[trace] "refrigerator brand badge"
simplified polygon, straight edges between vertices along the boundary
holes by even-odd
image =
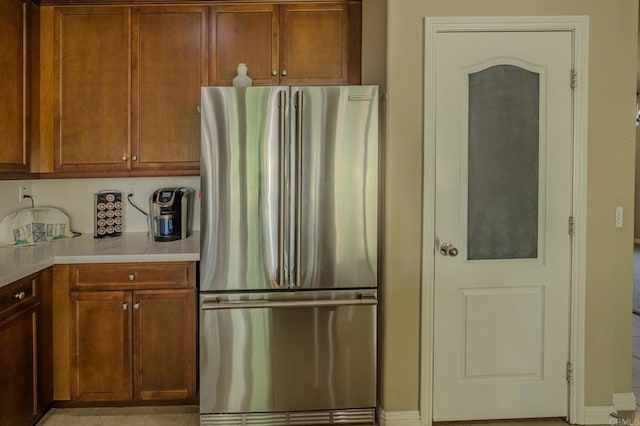
[[[374,96],[372,95],[349,95],[348,99],[350,100],[348,101],[372,101],[374,100]]]

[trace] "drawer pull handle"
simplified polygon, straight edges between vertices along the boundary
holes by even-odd
[[[140,307],[140,302],[138,302],[134,304],[133,307],[134,310],[138,310]]]
[[[24,292],[20,292],[16,294],[15,293],[14,298],[18,300],[22,300],[25,299],[26,295],[26,293]]]
[[[135,278],[135,274],[129,274],[128,277],[130,281],[133,281]]]
[[[128,307],[128,303],[126,302],[124,302],[121,306],[123,311],[126,311]]]

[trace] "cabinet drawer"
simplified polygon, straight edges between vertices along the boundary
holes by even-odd
[[[36,302],[38,297],[37,290],[37,275],[32,275],[0,289],[0,318],[4,317],[13,313]]]
[[[160,262],[156,263],[129,263],[107,264],[90,264],[72,265],[70,269],[71,289],[78,290],[86,289],[95,290],[153,288],[190,288],[195,287],[195,262]]]

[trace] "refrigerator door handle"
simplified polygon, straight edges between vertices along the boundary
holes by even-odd
[[[364,296],[363,297],[352,299],[326,300],[302,300],[280,301],[261,300],[239,301],[221,301],[216,298],[204,299],[201,305],[201,310],[237,309],[260,308],[273,308],[328,307],[338,306],[361,305],[376,305],[378,300],[374,297]]]
[[[295,238],[294,242],[295,258],[295,266],[293,272],[293,284],[299,288],[301,285],[301,234],[302,210],[302,162],[303,128],[303,117],[304,95],[303,90],[298,90],[295,95],[295,103],[296,113],[295,118],[296,122],[295,133],[295,141],[296,145],[295,150],[296,155],[295,162],[295,183],[296,187],[295,194]]]
[[[278,188],[279,192],[278,197],[278,245],[276,278],[277,286],[281,288],[285,286],[285,268],[284,264],[285,240],[285,203],[286,179],[285,175],[286,135],[286,113],[287,95],[286,91],[280,91],[278,95],[279,96],[278,103],[279,137],[278,144]]]

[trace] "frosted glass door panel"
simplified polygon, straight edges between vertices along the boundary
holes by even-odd
[[[468,198],[468,260],[538,258],[539,133],[540,75],[512,65],[497,65],[469,75]]]

